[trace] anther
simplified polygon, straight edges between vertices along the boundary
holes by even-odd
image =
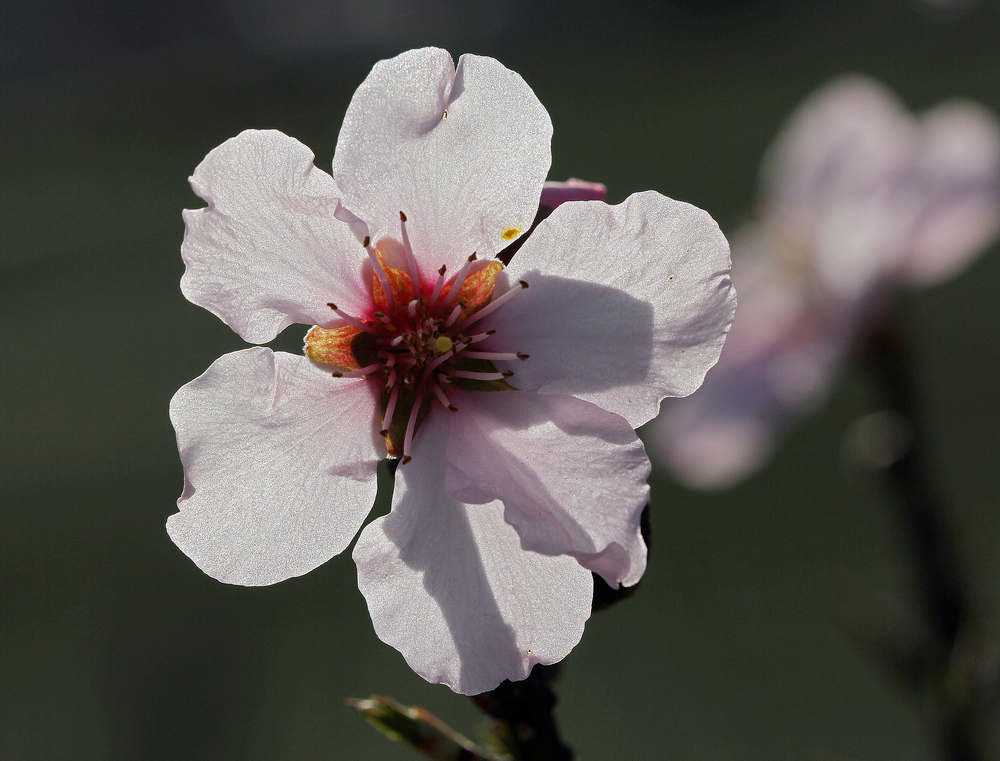
[[[473,344],[482,341],[496,333],[496,329],[491,329],[486,332],[474,335],[468,339],[468,344]]]
[[[512,371],[507,371],[503,373],[497,372],[491,373],[450,369],[448,376],[442,376],[442,380],[446,377],[452,377],[463,378],[472,380],[491,381],[504,379],[513,375]]]
[[[477,255],[474,251],[468,258],[466,262],[462,267],[451,286],[447,303],[450,303],[455,300],[468,274],[473,262],[476,261]]]
[[[327,306],[330,307],[333,312],[352,325],[362,330],[370,333],[374,333],[376,332],[374,328],[361,322],[342,311],[333,303],[327,303]]]
[[[473,358],[493,361],[502,360],[527,359],[529,355],[520,353],[490,352],[473,350],[469,353]]]
[[[446,271],[446,266],[442,265],[438,271],[439,277],[436,283],[429,301],[429,305],[433,305],[436,301],[440,293],[444,283],[444,278]]]
[[[402,241],[413,286],[415,292],[419,290],[419,276],[416,262],[406,228],[407,217],[401,209],[400,211],[401,233]]]
[[[439,385],[435,384],[432,387],[435,394],[442,405],[452,412],[457,412],[458,408],[453,404],[452,404],[443,390]]]
[[[388,281],[387,275],[382,264],[371,245],[370,237],[366,236],[363,242],[363,246],[366,250],[373,267],[375,273],[383,290],[388,308],[392,308],[394,304],[393,294]]]
[[[491,313],[515,296],[519,291],[528,287],[527,281],[519,281],[520,288],[512,288],[497,298],[495,298],[487,305],[473,314],[463,322],[463,327],[474,323]]]

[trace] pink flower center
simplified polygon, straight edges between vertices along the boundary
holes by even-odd
[[[528,359],[525,353],[483,351],[475,346],[496,333],[496,329],[479,330],[477,324],[528,286],[526,282],[493,299],[494,280],[503,267],[496,260],[473,272],[476,254],[470,255],[456,277],[446,282],[446,267],[439,268],[435,281],[421,280],[406,232],[406,217],[401,213],[401,230],[407,271],[388,266],[378,248],[373,248],[367,237],[363,244],[373,265],[373,310],[371,319],[359,319],[330,304],[331,309],[348,324],[335,329],[312,328],[306,336],[306,354],[313,360],[337,366],[333,377],[370,377],[383,383],[381,398],[382,435],[391,456],[401,456],[404,464],[410,460],[414,433],[435,401],[452,412],[458,411],[449,394],[451,387],[483,391],[514,390],[507,381],[514,373],[509,370],[498,371],[495,362]],[[398,245],[395,241],[381,241],[379,246]]]

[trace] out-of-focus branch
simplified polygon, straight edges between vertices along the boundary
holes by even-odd
[[[511,755],[519,761],[570,761],[574,758],[571,748],[563,743],[560,737],[553,713],[557,699],[551,685],[558,672],[558,665],[547,666],[539,664],[534,667],[527,679],[516,682],[504,681],[495,690],[473,697],[474,701],[478,707],[497,721],[494,730],[498,740],[511,751]]]
[[[905,681],[915,689],[930,731],[936,736],[942,761],[982,761],[985,756],[980,733],[992,709],[996,688],[995,672],[985,682],[975,652],[978,648],[973,602],[963,575],[955,539],[944,504],[934,489],[926,458],[924,432],[914,386],[912,367],[900,329],[894,320],[888,320],[871,334],[868,351],[885,405],[908,427],[907,444],[882,468],[897,497],[900,519],[914,568],[914,579],[924,632],[918,653],[895,654],[898,663],[906,663]]]

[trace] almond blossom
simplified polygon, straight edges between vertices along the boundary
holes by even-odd
[[[686,484],[697,487],[725,487],[746,477],[765,463],[791,420],[821,403],[846,355],[884,311],[895,289],[941,282],[960,271],[993,240],[1000,225],[1000,128],[995,118],[978,105],[958,100],[942,104],[915,119],[884,86],[857,75],[833,81],[807,99],[791,117],[765,159],[761,176],[761,207],[756,221],[734,236],[734,280],[740,291],[740,312],[718,364],[708,374],[704,386],[691,398],[671,403],[650,431],[649,444]]]
[[[332,176],[314,167],[309,149],[277,131],[246,131],[210,152],[190,181],[207,208],[185,211],[183,294],[214,313],[250,343],[265,343],[293,322],[310,325],[302,357],[257,346],[223,356],[173,397],[170,410],[185,471],[185,487],[167,527],[172,540],[206,573],[229,584],[264,585],[306,573],[345,549],[359,532],[376,496],[376,464],[385,457],[399,458],[390,512],[361,529],[353,554],[376,633],[425,678],[471,695],[526,676],[534,664],[560,661],[579,640],[590,611],[593,571],[613,586],[636,584],[647,562],[638,519],[648,497],[649,460],[633,430],[653,417],[663,396],[690,394],[717,358],[734,311],[727,242],[707,213],[653,192],[637,193],[618,205],[566,199],[603,197],[603,186],[574,183],[542,187],[550,164],[551,122],[523,79],[491,58],[464,55],[455,67],[447,51],[421,48],[377,64],[351,100],[337,144]],[[543,196],[557,209],[535,229],[507,268],[493,256],[529,229]]]

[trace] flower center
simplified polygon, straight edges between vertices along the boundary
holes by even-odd
[[[482,351],[475,346],[497,332],[477,329],[479,321],[511,299],[528,284],[524,282],[493,299],[495,279],[504,266],[495,260],[474,271],[477,254],[472,254],[455,277],[446,281],[446,267],[439,268],[435,282],[422,281],[406,234],[405,215],[401,214],[402,245],[389,238],[372,247],[367,237],[363,244],[373,264],[373,310],[370,318],[360,319],[345,313],[332,303],[328,305],[347,324],[331,329],[312,327],[305,338],[305,354],[315,361],[335,366],[334,377],[369,376],[382,384],[381,405],[382,431],[390,456],[401,457],[404,464],[410,460],[413,435],[436,401],[452,412],[458,411],[449,394],[451,386],[468,390],[487,391],[513,390],[507,381],[514,373],[510,370],[499,370],[495,363],[529,358],[523,353]],[[408,272],[388,265],[383,252],[401,248]]]

